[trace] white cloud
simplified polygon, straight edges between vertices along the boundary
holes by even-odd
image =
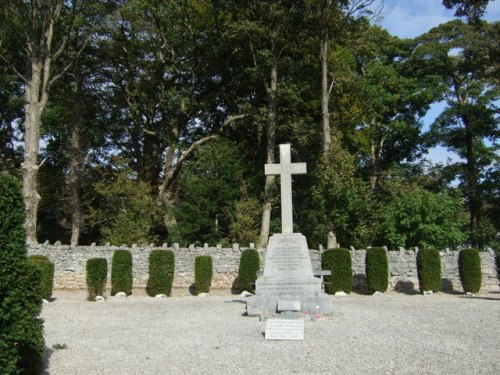
[[[411,38],[423,34],[435,26],[453,19],[453,11],[445,9],[440,0],[384,0],[385,6],[383,13],[384,17],[380,25],[393,34],[403,38]]]
[[[454,10],[449,10],[444,7],[441,0],[384,0],[384,9],[382,13],[383,18],[381,22],[381,26],[387,29],[391,34],[396,35],[402,38],[412,38],[420,35],[428,31],[433,27],[451,20],[454,18]],[[500,2],[496,1],[490,1],[484,17],[487,21],[492,22],[500,20]]]

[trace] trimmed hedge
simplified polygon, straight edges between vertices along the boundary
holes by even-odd
[[[41,278],[40,283],[40,294],[42,299],[48,300],[51,298],[53,290],[54,280],[54,265],[46,256],[40,255],[33,255],[28,258],[29,262],[35,266],[39,270]]]
[[[116,250],[113,255],[112,261],[111,282],[111,295],[113,296],[119,292],[124,292],[129,296],[132,292],[133,277],[132,272],[132,256],[130,250]]]
[[[428,291],[439,292],[441,284],[441,257],[438,250],[432,247],[420,249],[418,252],[416,257],[417,265],[417,271],[419,283],[419,288],[421,292]]]
[[[352,263],[351,254],[349,250],[341,248],[337,248],[335,249],[330,249],[322,253],[321,264],[321,270],[331,270],[331,275],[323,277],[326,282],[331,284],[325,284],[325,293],[332,294],[342,291],[348,294],[352,292]]]
[[[465,249],[460,251],[459,256],[459,272],[462,285],[464,292],[477,293],[481,289],[482,276],[480,255],[478,250],[470,248],[471,249]]]
[[[174,253],[170,250],[152,250],[149,256],[149,278],[147,282],[146,291],[149,296],[154,296],[158,294],[164,294],[170,297],[171,293],[175,266],[175,258]]]
[[[386,250],[383,248],[374,247],[367,250],[366,255],[366,271],[367,285],[370,292],[385,292],[388,287],[388,280],[389,276],[388,269],[388,260]]]
[[[196,289],[197,293],[208,293],[210,288],[212,277],[212,257],[207,255],[197,256],[195,259],[195,281]]]
[[[0,373],[8,375],[21,373],[25,375],[40,374],[42,367],[42,361],[45,345],[43,334],[43,322],[38,318],[42,308],[42,300],[40,296],[40,271],[27,260],[26,244],[26,236],[23,224],[24,224],[25,215],[20,183],[14,178],[4,173],[0,173]]]
[[[240,259],[238,274],[239,285],[241,292],[245,290],[253,293],[255,289],[255,282],[257,278],[257,273],[260,268],[260,259],[258,251],[254,249],[247,249],[242,251]]]
[[[87,260],[86,265],[86,281],[88,293],[88,301],[94,301],[96,296],[102,296],[104,293],[107,277],[108,268],[107,265],[107,260],[104,258],[92,258]]]

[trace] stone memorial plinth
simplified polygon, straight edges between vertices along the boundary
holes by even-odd
[[[263,276],[256,279],[256,294],[247,301],[247,315],[276,314],[279,301],[300,301],[300,312],[311,314],[330,314],[332,310],[331,302],[329,296],[322,292],[321,280],[314,277],[306,239],[301,233],[293,233],[292,198],[291,180],[293,174],[306,174],[306,163],[291,163],[291,152],[289,144],[280,145],[280,164],[265,164],[265,175],[280,175],[281,183],[281,199],[282,233],[271,236],[268,243],[265,266]]]
[[[258,278],[256,282],[256,294],[247,301],[247,314],[252,315],[277,313],[278,301],[300,301],[300,312],[305,313],[313,313],[328,314],[333,312],[329,296],[322,292],[321,280],[313,276],[313,273],[306,238],[299,233],[274,234],[269,241],[263,277]]]

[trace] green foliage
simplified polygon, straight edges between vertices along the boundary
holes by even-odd
[[[243,175],[246,171],[241,158],[239,148],[232,142],[223,139],[210,142],[199,148],[191,160],[187,162],[178,180],[178,197],[181,202],[174,213],[177,225],[169,229],[174,235],[168,240],[183,243],[219,243],[224,239],[231,237],[246,240],[254,237],[256,212],[252,212],[255,207],[255,202],[246,200],[243,196],[236,210],[235,206],[240,198],[241,186],[244,180]]]
[[[498,146],[494,141],[498,136],[498,110],[497,106],[500,94],[498,63],[494,53],[499,36],[500,26],[498,22],[493,23],[481,22],[473,24],[456,19],[438,26],[417,38],[411,60],[415,60],[413,69],[422,71],[435,82],[441,94],[441,100],[445,100],[447,104],[443,111],[430,127],[429,137],[434,145],[440,144],[459,155],[461,159],[449,167],[454,169],[456,175],[462,182],[461,186],[469,209],[470,239],[471,243],[478,245],[478,225],[481,220],[481,210],[488,201],[487,194],[491,186],[490,170],[498,169]],[[485,2],[468,1],[470,6],[461,9],[465,13],[465,9],[481,9],[481,5],[477,8],[470,4]],[[450,4],[463,2],[451,0]]]
[[[388,287],[389,272],[388,274],[388,260],[386,250],[383,248],[379,248],[375,247],[367,250],[366,255],[366,271],[367,285],[370,292],[376,292],[374,291],[385,292]]]
[[[207,255],[202,256],[197,256],[195,259],[195,284],[197,293],[208,293],[211,285],[212,277],[212,257]]]
[[[154,250],[150,252],[149,261],[149,277],[146,288],[146,291],[149,296],[154,296],[157,294],[164,294],[170,297],[171,293],[175,266],[175,257],[173,252],[169,250]]]
[[[438,250],[436,248],[428,247],[419,250],[417,254],[417,269],[419,284],[420,292],[428,291],[439,292],[441,284],[441,257]]]
[[[48,300],[50,299],[53,291],[54,279],[54,265],[46,256],[40,255],[33,255],[28,258],[31,264],[37,267],[40,273],[41,277],[40,284],[40,288],[41,298]]]
[[[132,255],[130,251],[126,250],[116,250],[113,255],[112,261],[111,284],[111,295],[113,296],[119,292],[124,292],[129,296],[132,292],[133,279],[132,268]]]
[[[482,277],[480,254],[478,250],[470,248],[471,249],[465,249],[460,251],[459,256],[459,272],[462,285],[465,293],[469,292],[474,293],[478,293],[481,287]]]
[[[228,213],[230,218],[229,231],[229,237],[231,242],[247,245],[251,243],[257,243],[259,239],[259,235],[258,230],[261,217],[261,204],[256,198],[248,196],[245,185],[241,189],[242,195],[241,199],[235,203],[234,210]]]
[[[342,291],[348,294],[352,291],[352,263],[351,254],[349,250],[341,248],[334,249],[329,249],[322,254],[321,265],[322,270],[330,270],[332,275],[323,277],[325,281],[332,284],[325,284],[325,291],[329,294],[333,294]]]
[[[15,179],[3,173],[0,173],[0,315],[0,368],[3,374],[10,375],[21,373],[29,375],[34,375],[40,373],[44,348],[43,328],[42,322],[38,317],[41,311],[42,305],[39,286],[40,280],[40,272],[27,261],[25,244],[26,236],[23,228],[24,220],[24,207],[19,184]]]
[[[254,292],[255,288],[254,284],[257,278],[257,273],[260,268],[260,261],[259,252],[254,249],[247,249],[242,251],[240,259],[238,274],[239,285],[241,292],[245,290],[250,292]]]
[[[134,243],[141,244],[154,242],[158,239],[153,233],[154,227],[162,222],[160,209],[156,199],[151,193],[151,187],[147,184],[134,178],[134,173],[119,163],[119,171],[108,175],[94,185],[97,197],[98,206],[90,209],[90,223],[99,228],[102,235],[102,242],[109,242],[115,245],[130,244]]]
[[[386,206],[380,229],[382,241],[392,247],[402,246],[407,248],[417,246],[443,248],[457,245],[466,240],[466,236],[463,232],[464,219],[461,198],[441,193],[434,193],[419,187],[413,187],[408,190],[399,192],[392,197]]]
[[[332,146],[332,151],[327,158],[322,159],[315,171],[315,181],[310,198],[312,207],[307,212],[307,219],[303,224],[307,229],[308,237],[312,243],[324,243],[328,231],[334,231],[340,244],[362,247],[366,245],[373,236],[373,221],[377,211],[369,185],[356,176],[356,167],[354,157],[335,143]]]
[[[107,260],[104,258],[92,258],[87,260],[86,267],[86,281],[88,293],[88,301],[94,301],[96,296],[103,296],[106,284],[108,268],[107,265]]]

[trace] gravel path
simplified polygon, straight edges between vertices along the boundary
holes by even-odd
[[[431,297],[390,294],[382,296],[365,296],[353,294],[347,297],[332,297],[335,314],[316,321],[305,321],[305,341],[272,341],[263,339],[265,323],[256,318],[243,315],[245,308],[243,297],[222,293],[205,298],[181,296],[158,300],[137,293],[127,298],[108,298],[104,303],[89,303],[82,292],[55,292],[56,301],[44,306],[43,313],[47,348],[57,344],[67,344],[67,349],[49,350],[46,374],[57,375],[89,375],[218,374],[494,374],[500,374],[500,294],[492,293],[473,298],[440,294]]]

